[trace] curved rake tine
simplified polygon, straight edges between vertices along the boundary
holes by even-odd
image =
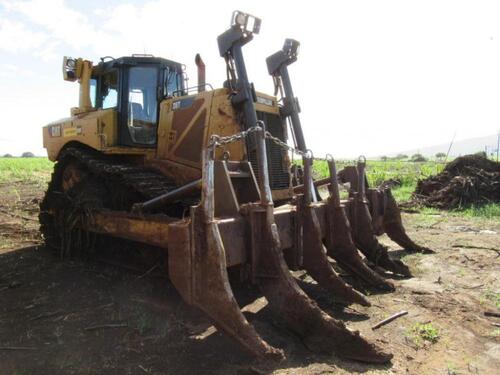
[[[377,236],[383,235],[385,233],[383,223],[383,216],[385,205],[385,195],[378,189],[369,188],[366,192],[365,190],[366,197],[369,203],[370,213],[372,220],[372,227],[375,234]]]
[[[357,303],[364,306],[369,306],[371,305],[364,295],[360,293],[344,282],[334,270],[329,262],[323,245],[320,224],[313,206],[311,204],[312,193],[311,189],[312,183],[312,177],[311,173],[312,165],[312,157],[303,157],[304,168],[305,190],[302,199],[298,202],[297,212],[300,217],[300,223],[302,224],[303,242],[303,266],[306,270],[321,287],[332,292],[334,297],[340,301],[347,303]]]
[[[385,197],[384,201],[385,203],[385,208],[383,218],[383,227],[389,238],[401,246],[406,250],[409,251],[425,253],[434,253],[434,251],[426,247],[421,246],[415,243],[407,234],[402,223],[402,220],[400,210],[393,196],[390,188],[387,188],[382,191]]]
[[[286,264],[280,244],[278,228],[274,220],[273,205],[268,176],[265,144],[263,132],[259,132],[257,139],[257,158],[259,174],[259,185],[261,196],[260,207],[254,207],[250,212],[251,242],[255,259],[257,281],[269,303],[270,308],[287,324],[290,329],[300,336],[308,347],[328,353],[333,351],[347,358],[374,363],[384,363],[390,361],[392,354],[386,353],[375,344],[370,343],[360,336],[358,332],[353,332],[346,328],[344,324],[330,317],[325,313],[302,291],[293,278]]]
[[[364,263],[358,252],[353,242],[351,234],[351,229],[344,208],[341,204],[338,186],[337,173],[334,158],[328,155],[327,159],[330,175],[330,183],[329,188],[330,194],[327,204],[327,221],[328,227],[326,244],[328,253],[340,266],[368,284],[376,287],[381,290],[388,291],[393,291],[395,288],[393,284],[383,278]]]
[[[355,193],[350,205],[351,213],[350,218],[353,225],[353,237],[356,247],[360,249],[363,254],[374,264],[392,272],[398,274],[408,277],[412,276],[410,270],[404,263],[399,260],[390,258],[387,247],[381,244],[378,240],[373,230],[371,217],[365,194],[364,170],[365,162],[358,162],[358,192]]]
[[[300,337],[309,349],[325,353],[333,352],[345,358],[372,363],[384,363],[391,360],[392,354],[384,352],[379,346],[366,340],[356,331],[351,331],[341,322],[332,318],[320,309],[315,302],[308,297],[297,284],[286,265],[280,246],[277,224],[267,221],[272,218],[272,205],[270,210],[254,212],[253,219],[254,224],[253,233],[254,244],[259,248],[260,258],[259,264],[265,269],[269,277],[258,277],[258,283],[272,311],[284,321],[288,327]]]
[[[216,326],[235,339],[252,354],[262,357],[267,357],[271,359],[282,359],[284,355],[282,350],[272,347],[262,339],[251,324],[247,321],[233,295],[227,274],[225,252],[217,225],[213,223],[205,225],[205,231],[194,228],[197,253],[194,255],[199,257],[196,261],[199,267],[198,274],[203,275],[196,291],[197,305],[214,320]],[[198,217],[203,216],[198,212]],[[203,225],[201,221],[198,226]]]
[[[202,192],[202,203],[191,211],[191,223],[185,223],[173,225],[169,228],[169,236],[172,240],[171,247],[169,243],[169,271],[172,282],[185,300],[190,304],[195,305],[205,312],[214,321],[215,325],[242,345],[247,351],[256,356],[277,359],[284,358],[283,352],[267,344],[258,334],[242,313],[234,297],[229,283],[226,266],[226,256],[225,251],[217,224],[214,220],[213,199],[214,190],[212,150],[208,149],[203,153],[204,162]]]

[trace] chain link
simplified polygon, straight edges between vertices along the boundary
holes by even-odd
[[[208,147],[211,148],[221,147],[238,141],[243,140],[253,133],[262,131],[264,123],[262,121],[258,121],[257,124],[245,130],[230,136],[225,136],[223,137],[215,134],[211,136],[210,141]],[[311,150],[302,151],[296,148],[289,145],[277,137],[273,136],[269,131],[265,131],[264,136],[267,140],[268,139],[283,149],[289,152],[299,155],[304,158],[316,160],[326,161],[328,160],[328,156],[322,158],[314,157],[314,156]]]
[[[245,139],[249,134],[262,130],[261,126],[256,125],[248,129],[232,135],[223,137],[215,134],[211,135],[210,141],[208,147],[221,147],[228,144],[233,143],[237,141]]]

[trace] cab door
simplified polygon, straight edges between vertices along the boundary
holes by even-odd
[[[121,98],[118,111],[119,113],[119,132],[118,136],[120,145],[129,146],[154,147],[157,142],[157,129],[159,110],[159,96],[161,96],[161,74],[160,65],[156,64],[143,64],[139,65],[127,66],[122,70],[122,87]]]

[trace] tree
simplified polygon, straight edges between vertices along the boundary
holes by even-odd
[[[442,152],[439,152],[435,154],[435,158],[438,160],[444,160],[442,159],[446,158],[446,154]]]
[[[415,154],[411,156],[411,161],[414,162],[423,162],[427,161],[427,157],[426,159],[422,154],[418,153]]]
[[[3,157],[6,158],[10,158],[13,156],[11,154],[7,153],[8,154],[4,154]]]
[[[386,161],[388,160],[388,157],[386,156],[381,156],[380,159],[385,162]]]
[[[408,159],[408,155],[404,154],[398,154],[395,158],[398,160]]]
[[[23,152],[21,156],[21,157],[26,158],[31,158],[36,156],[31,152]]]

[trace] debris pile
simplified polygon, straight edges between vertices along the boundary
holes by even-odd
[[[451,209],[484,204],[492,202],[500,202],[500,164],[478,154],[473,154],[460,157],[447,164],[443,171],[436,175],[423,180],[419,180],[414,195],[414,202],[425,206],[443,209]]]

